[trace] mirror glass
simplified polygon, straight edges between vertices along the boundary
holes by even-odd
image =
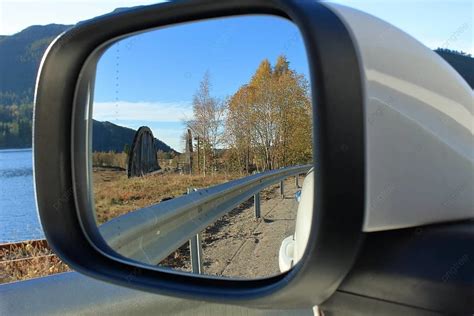
[[[263,15],[248,15],[206,20],[155,29],[126,37],[108,46],[97,63],[92,109],[88,122],[92,130],[90,149],[91,197],[99,232],[110,247],[123,256],[146,265],[186,272],[236,278],[258,278],[274,275],[290,269],[300,258],[306,243],[312,211],[312,174],[308,173],[312,163],[312,106],[310,98],[309,72],[303,40],[297,27],[287,19]]]

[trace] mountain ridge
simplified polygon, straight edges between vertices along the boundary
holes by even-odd
[[[111,151],[118,152],[122,152],[128,144],[131,148],[136,131],[136,130],[118,125],[108,121],[101,121],[93,120],[93,131],[92,135],[93,139],[92,143],[93,145],[93,151],[97,151],[106,152]],[[178,152],[159,139],[154,136],[156,150],[160,150],[164,152],[177,154]]]
[[[73,25],[52,24],[44,26],[31,26],[11,36],[5,36],[0,39],[0,70],[0,105],[7,105],[29,103],[33,103],[33,93],[35,84],[36,76],[42,56],[51,42],[60,34],[71,27]]]

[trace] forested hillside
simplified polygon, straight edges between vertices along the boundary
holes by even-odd
[[[44,26],[32,26],[14,35],[0,38],[0,105],[25,104],[31,104],[33,100],[33,93],[37,70],[42,57],[46,49],[53,39],[71,26],[67,25],[52,24]]]
[[[14,35],[0,37],[0,148],[16,148],[31,147],[32,111],[33,96],[36,76],[41,59],[47,47],[55,37],[71,27],[67,25],[52,24],[44,26],[32,26]]]
[[[136,132],[135,130],[117,125],[110,122],[101,122],[94,120],[93,123],[93,151],[109,152],[107,151],[122,152],[127,146],[131,146]],[[156,150],[160,150],[166,152],[176,153],[175,150],[170,147],[159,139],[155,138],[155,144]]]
[[[472,89],[474,89],[474,59],[471,55],[460,52],[455,51],[446,49],[436,49],[435,52],[439,54],[443,58],[465,79]]]

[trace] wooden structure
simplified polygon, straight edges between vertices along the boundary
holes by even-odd
[[[138,129],[135,135],[128,157],[127,173],[128,177],[139,177],[144,175],[161,169],[158,162],[157,155],[157,151],[155,145],[155,140],[151,130],[147,126],[143,126]]]

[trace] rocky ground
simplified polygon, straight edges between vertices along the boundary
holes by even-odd
[[[201,233],[203,250],[203,268],[204,274],[232,277],[245,278],[265,277],[279,273],[278,258],[279,249],[283,239],[294,233],[297,204],[293,196],[296,191],[294,178],[290,178],[285,181],[285,198],[280,197],[279,186],[274,186],[261,193],[261,218],[256,220],[253,205],[253,198],[224,216]],[[175,268],[186,271],[191,271],[188,245],[185,245],[165,260],[161,265]],[[299,178],[301,184],[303,178]]]

